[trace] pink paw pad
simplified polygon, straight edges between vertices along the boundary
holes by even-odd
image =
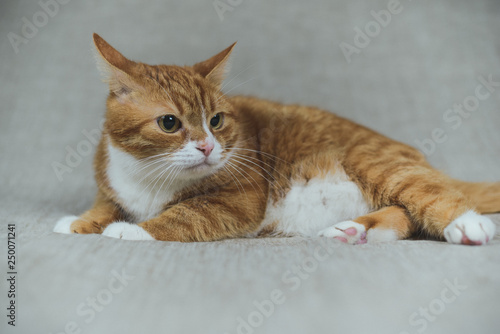
[[[346,243],[349,241],[344,237],[337,236],[333,238],[336,239],[344,243]]]
[[[343,232],[344,233],[349,236],[354,237],[358,235],[358,231],[355,227],[351,227],[344,230],[337,228],[338,230]],[[358,240],[353,243],[355,244],[363,244],[367,243],[366,235],[366,231],[363,231],[359,236]],[[334,237],[334,238],[344,243],[348,243],[349,242],[346,237],[338,236]]]
[[[338,240],[343,243],[352,244],[363,244],[367,243],[365,227],[362,225],[353,221],[347,221],[338,223],[323,230],[318,233],[319,236],[329,237]]]
[[[348,228],[342,231],[346,234],[352,236],[357,234],[357,231],[355,227],[352,227]]]
[[[482,245],[482,242],[480,241],[475,241],[471,240],[465,235],[463,235],[462,238],[461,243],[465,245]],[[488,241],[489,240],[485,241],[488,242]]]
[[[366,234],[367,236],[366,232],[364,232],[360,235],[360,239],[355,243],[358,244],[365,244],[367,243]]]

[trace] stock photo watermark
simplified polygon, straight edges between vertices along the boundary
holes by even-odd
[[[227,12],[231,12],[237,7],[243,3],[243,0],[214,0],[212,4],[221,22],[222,21],[224,20],[224,14]]]
[[[16,224],[8,224],[7,229],[7,270],[6,274],[7,278],[6,281],[8,282],[7,287],[8,287],[7,294],[8,301],[7,303],[8,307],[6,308],[7,312],[7,322],[9,326],[16,327],[17,307],[17,301],[16,296],[18,292],[17,287],[17,276],[18,274],[17,269],[18,261],[17,263],[16,240]]]
[[[98,291],[95,296],[88,296],[85,301],[76,306],[76,314],[81,318],[80,321],[70,321],[66,323],[63,330],[49,334],[80,334],[83,332],[82,323],[87,324],[91,323],[95,318],[97,313],[102,312],[108,304],[109,305],[113,300],[115,295],[121,293],[124,289],[135,277],[127,274],[123,269],[120,274],[117,270],[111,270],[112,277],[109,279],[107,287]]]
[[[7,37],[15,53],[19,54],[19,47],[26,44],[35,37],[36,37],[40,29],[44,27],[49,23],[50,19],[55,17],[59,12],[61,6],[67,4],[72,0],[42,0],[38,2],[40,10],[35,12],[30,19],[25,16],[21,18],[23,24],[21,28],[20,34],[13,32],[8,32]]]
[[[269,298],[252,301],[253,309],[247,316],[238,316],[236,319],[237,324],[235,334],[250,334],[254,333],[256,328],[258,328],[264,324],[265,320],[271,317],[279,306],[285,303],[287,299],[287,294],[296,291],[302,284],[306,280],[319,268],[320,263],[325,261],[334,253],[335,249],[341,246],[342,242],[334,241],[330,238],[319,238],[320,245],[316,246],[312,255],[305,258],[298,265],[294,265],[288,270],[283,273],[281,277],[281,281],[288,289],[283,289],[275,288],[269,294]],[[231,334],[227,332],[223,334]]]
[[[351,63],[353,55],[358,54],[370,44],[372,40],[380,35],[382,28],[386,28],[391,22],[393,16],[402,12],[403,8],[399,0],[389,0],[387,4],[387,9],[383,9],[378,11],[372,10],[369,14],[375,19],[369,21],[364,25],[363,29],[357,26],[353,29],[355,33],[352,44],[345,42],[341,42],[339,46],[347,62]]]
[[[420,306],[418,310],[409,316],[409,322],[410,326],[414,327],[418,333],[422,333],[429,327],[429,322],[433,322],[437,320],[439,316],[445,312],[448,305],[456,301],[457,299],[468,287],[460,283],[456,277],[452,282],[446,278],[443,282],[445,286],[441,291],[439,297],[432,300],[426,305],[424,307]],[[400,334],[411,334],[407,330],[399,333]]]
[[[90,130],[85,129],[81,131],[82,134],[85,138],[78,142],[74,148],[68,145],[65,148],[66,153],[64,163],[57,161],[53,161],[51,165],[54,172],[59,181],[62,182],[66,173],[70,173],[82,163],[84,157],[86,157],[90,155],[98,144],[104,127],[105,120],[102,120],[98,128]]]
[[[479,84],[475,87],[474,94],[466,96],[461,103],[455,103],[452,108],[447,109],[443,114],[442,118],[444,122],[450,126],[453,131],[457,130],[463,123],[464,119],[470,118],[473,112],[477,111],[480,106],[480,102],[484,101],[490,97],[500,85],[500,81],[494,81],[491,73],[486,79],[483,75],[478,77]],[[431,132],[429,137],[422,139],[415,139],[414,142],[419,150],[423,152],[427,156],[431,156],[436,151],[437,145],[446,142],[449,138],[446,130],[440,127],[436,127]]]

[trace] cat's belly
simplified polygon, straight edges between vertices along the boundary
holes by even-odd
[[[261,231],[266,231],[274,234],[316,236],[319,231],[334,224],[347,220],[351,220],[368,213],[370,209],[368,204],[358,186],[353,182],[349,180],[345,173],[339,171],[334,174],[328,174],[324,177],[313,178],[308,181],[298,179],[292,182],[291,187],[286,196],[274,203],[269,202],[266,210],[265,217],[261,225]]]

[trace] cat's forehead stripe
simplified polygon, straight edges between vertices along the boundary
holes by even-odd
[[[202,89],[197,90],[193,89],[191,93],[184,91],[178,91],[174,94],[173,99],[179,111],[182,116],[188,112],[195,111],[199,111],[200,109],[209,110],[209,112],[212,108],[211,101],[209,95]]]
[[[183,69],[181,68],[170,67],[164,68],[157,66],[155,67],[151,67],[148,75],[156,81],[159,85],[167,90],[175,103],[176,97],[178,97],[183,100],[183,104],[187,105],[191,108],[197,108],[200,103],[205,109],[210,111],[215,103],[211,97],[211,94],[207,92],[201,78],[193,77]],[[182,107],[178,106],[182,115],[184,111]]]

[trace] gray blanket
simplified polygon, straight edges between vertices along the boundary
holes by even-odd
[[[4,0],[0,5],[0,158],[1,271],[2,275],[0,333],[446,333],[498,333],[500,297],[500,237],[483,247],[458,246],[435,241],[408,241],[350,246],[319,238],[238,239],[212,243],[134,242],[110,239],[97,235],[62,235],[51,233],[56,220],[64,215],[79,214],[91,205],[96,188],[91,165],[108,89],[101,81],[92,54],[91,34],[96,31],[130,59],[151,63],[190,64],[205,59],[238,40],[226,93],[254,95],[288,103],[310,104],[328,109],[425,151],[433,165],[455,177],[471,181],[500,181],[500,39],[500,4],[496,1],[385,1],[188,0],[182,1],[53,1]],[[9,223],[14,225],[16,263],[12,269],[7,266]],[[8,325],[8,317],[11,300],[15,302],[15,327]],[[500,215],[491,216],[500,225]]]

